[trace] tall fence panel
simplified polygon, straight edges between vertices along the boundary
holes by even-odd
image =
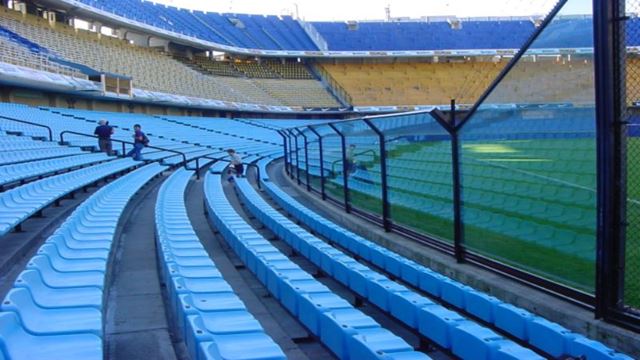
[[[592,53],[559,55],[544,57],[535,55],[539,48],[546,48],[551,43],[559,47],[593,47],[592,21],[585,16],[566,18],[561,16],[585,4],[587,0],[569,0],[565,6],[540,34],[518,62],[489,94],[461,130],[464,242],[465,248],[541,277],[590,293],[595,290],[596,226],[596,160],[594,70]],[[575,31],[572,37],[563,36],[568,27]]]
[[[391,220],[394,224],[404,226],[414,231],[425,234],[447,243],[453,242],[453,214],[451,149],[450,134],[427,112],[421,113],[371,118],[372,123],[384,133],[387,153],[382,160],[386,161]],[[380,165],[375,165],[372,171],[378,171]]]
[[[379,151],[379,137],[366,123],[361,120],[354,121],[342,122],[336,125],[345,137],[346,156],[345,156],[348,181],[350,205],[355,209],[360,209],[378,217],[382,217],[382,200],[381,179],[380,172],[373,169],[379,165],[381,155]]]

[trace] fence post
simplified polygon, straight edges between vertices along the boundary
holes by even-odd
[[[623,82],[624,73],[619,72],[622,60],[619,54],[625,45],[625,38],[619,27],[624,27],[625,16],[624,1],[594,0],[594,52],[596,111],[597,171],[597,235],[595,300],[596,304],[595,314],[596,318],[608,317],[613,311],[618,310],[624,301],[624,264],[625,220],[624,209],[626,205],[624,166],[622,132],[624,125],[623,113],[621,108],[625,106]]]
[[[294,175],[293,150],[293,141],[291,135],[289,131],[286,131],[286,133],[289,145],[289,158],[290,174],[290,178],[294,180]]]
[[[323,146],[322,135],[315,129],[311,126],[307,126],[318,138],[319,155],[320,167],[320,180],[321,194],[322,200],[326,200],[325,183],[324,159],[323,154]]]
[[[350,200],[349,199],[348,176],[348,168],[346,150],[346,140],[344,134],[332,123],[327,124],[340,136],[341,140],[342,161],[343,165],[343,186],[344,206],[347,213],[351,212]]]
[[[282,130],[277,130],[278,134],[283,138],[283,148],[285,167],[285,172],[288,176],[289,172],[289,162],[287,157],[288,155],[288,148],[287,139]]]
[[[306,185],[307,191],[311,191],[310,179],[309,170],[308,148],[308,139],[306,135],[298,128],[296,128],[299,134],[303,137],[304,143],[305,168],[306,174],[305,178],[306,180]]]
[[[383,227],[386,232],[390,232],[392,226],[390,212],[390,204],[388,196],[388,185],[387,160],[386,142],[384,133],[371,122],[371,120],[364,118],[363,120],[379,137],[380,166],[382,206],[383,223]]]
[[[456,260],[459,263],[464,261],[463,234],[462,209],[462,187],[460,169],[460,154],[459,133],[456,127],[457,123],[456,114],[456,104],[455,99],[451,99],[450,110],[450,117],[449,121],[451,140],[452,168],[452,178],[454,227],[454,252]]]
[[[299,158],[300,160],[299,152],[299,148],[298,139],[294,132],[292,130],[288,130],[291,135],[294,139],[295,150],[296,158],[296,165],[295,163],[296,171],[296,175],[297,184],[301,186],[300,173],[300,165]]]

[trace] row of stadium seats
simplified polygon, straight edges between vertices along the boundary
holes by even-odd
[[[333,22],[314,22],[307,24],[314,27],[327,43],[329,50],[346,51],[442,50],[497,49],[519,49],[535,29],[534,21],[518,19],[494,19],[478,20],[472,19],[456,19],[454,27],[447,21],[370,21],[357,23]],[[81,0],[87,5],[156,27],[218,43],[252,49],[287,50],[318,50],[301,25],[289,16],[261,16],[242,14],[207,13],[169,7],[139,0],[132,1],[118,0],[101,1],[93,0]],[[536,45],[540,48],[559,48],[592,47],[590,32],[591,28],[591,17],[573,17],[555,19],[548,27],[544,37]],[[639,21],[633,17],[629,22],[630,34],[638,27]],[[638,45],[630,42],[631,47]]]
[[[28,179],[38,177],[57,172],[92,165],[110,159],[104,152],[99,154],[86,154],[52,159],[31,161],[23,164],[14,164],[0,167],[0,189],[3,189],[8,184],[19,182],[23,182]]]
[[[87,76],[76,70],[60,64],[51,61],[48,56],[33,52],[26,48],[9,40],[7,37],[3,36],[2,28],[0,25],[0,62],[23,66],[43,71],[86,79]]]
[[[349,359],[369,359],[378,358],[378,354],[385,354],[390,359],[428,359],[426,355],[415,352],[405,341],[383,328],[374,320],[353,307],[345,300],[336,295],[280,252],[248,224],[242,220],[225,197],[219,175],[208,173],[205,182],[206,207],[211,221],[229,244],[247,266],[277,299],[333,352],[338,358]]]
[[[460,104],[473,104],[503,67],[506,62],[497,62],[427,63],[420,62],[410,63],[399,62],[386,64],[330,63],[319,63],[341,87],[345,89],[351,97],[354,106],[393,105],[448,104],[453,97]]]
[[[300,25],[289,16],[278,17],[274,16],[260,16],[244,14],[231,14],[209,13],[198,11],[191,11],[169,6],[159,5],[149,2],[137,0],[132,1],[122,0],[99,1],[95,0],[81,0],[87,5],[153,26],[225,45],[256,49],[285,50],[313,50],[317,49]]]
[[[507,62],[413,63],[368,64],[344,63],[321,63],[321,65],[339,85],[347,91],[351,97],[353,105],[362,106],[387,105],[412,105],[429,104],[440,105],[447,104],[454,98],[458,104],[473,104],[482,94]],[[548,60],[535,62],[521,62],[502,83],[491,96],[489,103],[548,103],[560,102],[593,103],[593,62],[577,60],[565,63]],[[549,87],[550,82],[559,86]]]
[[[152,163],[102,188],[76,209],[65,222],[40,248],[17,279],[13,287],[3,301],[0,314],[0,355],[12,359],[43,359],[64,354],[65,359],[103,359],[103,315],[105,311],[103,299],[107,268],[117,224],[128,202],[142,186],[166,168]]]
[[[109,121],[112,126],[116,126],[114,139],[131,141],[133,123],[141,124],[151,141],[151,145],[184,152],[189,159],[204,151],[223,157],[225,148],[236,147],[239,152],[254,153],[275,151],[277,143],[270,143],[273,139],[270,133],[252,137],[244,136],[250,128],[245,131],[241,130],[249,126],[227,120],[219,121],[219,126],[211,126],[226,131],[223,135],[221,131],[216,132],[221,136],[212,138],[210,129],[198,129],[182,124],[177,124],[168,118],[159,118],[154,116],[55,108],[35,108],[22,105],[1,103],[0,108],[0,115],[50,126],[56,139],[66,129],[92,135],[97,122],[102,119]],[[0,118],[0,129],[21,133],[30,136],[42,136],[48,134],[45,129]],[[29,140],[11,148],[16,151],[19,146],[37,147],[39,150],[46,147],[59,152],[79,153],[79,148],[65,148],[61,151],[56,143]],[[183,160],[178,155],[152,149],[146,149],[142,151],[145,158],[151,160],[171,157],[173,162]],[[67,134],[64,140],[75,146],[96,147],[96,140],[82,136]],[[17,161],[16,156],[28,156],[20,152],[6,154],[7,162]],[[239,138],[250,140],[237,147]],[[205,123],[216,123],[216,119],[203,119]],[[119,144],[114,143],[114,150],[120,151]],[[9,136],[8,139],[20,139],[15,136]],[[0,154],[0,164],[5,155]],[[196,134],[204,135],[197,139]],[[199,142],[190,141],[195,139]],[[182,119],[178,117],[171,119]]]
[[[554,357],[569,355],[573,357],[602,358],[613,357],[623,359],[623,356],[601,344],[574,333],[556,324],[466,286],[432,271],[427,268],[372,242],[329,221],[303,205],[268,180],[268,176],[262,176],[261,181],[264,188],[270,197],[287,212],[315,232],[361,258],[384,270],[414,287],[418,288],[437,298],[486,322]],[[409,305],[400,303],[395,310],[402,321],[409,326],[414,328],[420,325],[414,314],[404,312]],[[445,347],[451,344],[451,340],[436,331],[435,319],[430,319],[430,338]],[[446,326],[458,327],[466,320],[449,310],[449,322]],[[513,355],[520,359],[527,355],[525,351]],[[394,311],[393,305],[398,301],[399,295],[391,303],[391,311]],[[265,169],[263,173],[266,174],[266,160],[261,164]],[[418,299],[414,297],[412,304],[420,303]],[[477,351],[473,355],[480,357],[481,352]],[[431,305],[420,304],[421,307]]]
[[[167,285],[170,303],[169,307],[180,337],[185,341],[191,359],[207,359],[256,358],[285,359],[284,355],[278,346],[265,333],[260,324],[252,315],[226,282],[208,255],[192,227],[185,208],[184,193],[193,172],[180,169],[175,172],[162,186],[159,192],[155,213],[159,257],[162,263],[161,268],[162,278]]]
[[[352,30],[346,23],[332,22],[314,22],[313,24],[321,35],[326,39],[330,50],[343,51],[372,50],[390,51],[397,50],[445,50],[468,49],[519,49],[525,41],[535,29],[533,22],[520,20],[478,21],[461,21],[461,29],[454,29],[447,21],[425,22],[418,21],[398,22],[361,22],[357,24],[357,28]]]
[[[194,69],[184,63],[154,49],[135,46],[125,41],[105,36],[99,37],[94,33],[74,29],[64,24],[56,24],[54,29],[46,22],[31,15],[22,16],[10,10],[4,9],[0,12],[3,26],[20,35],[53,51],[68,60],[85,65],[98,71],[130,76],[136,88],[153,91],[211,99],[236,102],[275,105],[317,106],[334,107],[338,105],[319,81],[307,78],[283,82],[283,86],[295,88],[299,96],[292,100],[282,97],[273,97],[252,79],[214,75],[199,69]],[[28,67],[30,62],[26,61],[19,64]],[[264,70],[270,68],[263,65]]]
[[[126,170],[138,164],[133,160],[128,158],[108,162],[50,177],[23,185],[0,194],[0,202],[4,208],[0,216],[0,236],[6,234],[17,226],[23,221],[58,199],[110,175]]]
[[[235,184],[246,205],[255,216],[272,231],[329,275],[375,305],[446,349],[451,349],[455,355],[465,359],[476,358],[490,359],[504,356],[522,359],[539,359],[538,355],[509,341],[492,331],[451,312],[366,266],[359,263],[350,256],[312,235],[279,213],[268,204],[254,191],[245,179],[238,179]],[[460,285],[459,293],[465,289]],[[341,230],[334,225],[334,231]],[[291,206],[286,205],[289,210]]]

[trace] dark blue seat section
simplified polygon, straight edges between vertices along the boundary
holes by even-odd
[[[163,281],[167,284],[170,307],[176,333],[184,339],[192,359],[284,359],[285,355],[275,342],[266,334],[261,326],[226,282],[202,245],[191,224],[186,210],[184,197],[188,182],[195,172],[179,169],[163,184],[159,192],[155,210],[157,247],[162,263],[160,267]]]
[[[314,26],[327,42],[330,50],[341,51],[368,50],[437,50],[502,49],[519,49],[536,28],[531,21],[521,20],[499,20],[495,21],[462,21],[462,29],[453,29],[447,21],[426,22],[422,21],[392,22],[360,22],[356,30],[350,30],[347,24],[343,22],[312,22]]]
[[[348,302],[335,294],[327,287],[316,280],[273,246],[261,235],[242,219],[225,197],[220,175],[208,172],[205,179],[205,204],[211,224],[218,230],[240,258],[282,305],[315,335],[340,359],[429,359],[425,354],[414,351],[412,347],[403,340],[379,325],[375,320],[356,309]]]
[[[487,328],[481,326],[438,304],[360,263],[344,253],[309,233],[271,207],[253,188],[246,179],[239,179],[236,186],[247,207],[263,224],[329,275],[378,307],[444,348],[449,349],[456,355],[468,359],[496,359],[506,355],[523,359],[543,359],[538,354],[518,345]],[[435,332],[433,324],[438,322],[446,323]],[[486,356],[474,356],[474,354],[486,354]],[[274,184],[267,183],[271,188]],[[452,317],[456,321],[449,321]]]
[[[0,166],[0,186],[20,181],[27,179],[73,168],[85,166],[112,159],[104,153],[98,153],[96,154],[87,154],[50,159]]]
[[[278,50],[318,50],[303,28],[290,16],[284,16],[280,17],[243,14],[205,13],[201,11],[192,11],[164,5],[157,5],[151,2],[136,0],[110,0],[106,1],[90,0],[79,0],[83,3],[102,10],[156,27],[178,33],[221,44],[244,48]]]
[[[597,342],[589,340],[558,325],[524,310],[501,301],[433,271],[362,237],[324,218],[301,204],[274,184],[263,180],[263,187],[272,199],[295,218],[307,225],[314,231],[364,259],[387,271],[398,278],[457,308],[465,311],[533,346],[555,357],[566,355],[578,357],[596,353],[601,359],[626,359],[627,357]],[[419,317],[417,321],[424,321],[419,326],[421,331],[434,331],[435,327],[427,325],[446,317],[454,347],[457,333],[458,339],[470,337],[467,333],[475,329],[463,328],[453,331],[465,323],[457,314],[441,309],[439,314]],[[395,294],[390,300],[392,313],[394,304],[400,309],[406,309],[406,300]],[[452,344],[445,337],[435,334],[438,343]],[[437,328],[445,330],[444,325]]]
[[[131,168],[140,164],[140,163],[128,158],[108,162],[35,181],[7,191],[0,194],[0,236],[9,232],[23,221],[60,198],[72,192],[108,176]]]
[[[103,318],[104,306],[103,301],[105,278],[113,240],[119,219],[130,200],[141,187],[167,167],[155,163],[143,167],[105,186],[80,205],[54,233],[49,237],[16,280],[13,287],[6,296],[0,309],[0,358],[37,360],[57,358],[86,360],[103,358],[102,348]]]
[[[484,49],[519,49],[535,30],[533,22],[526,20],[500,20],[480,21],[471,19],[467,20],[462,19],[460,29],[453,29],[446,21],[366,22],[359,23],[357,30],[350,29],[346,23],[334,22],[312,22],[314,26],[327,42],[330,50],[341,51],[386,50],[461,50]],[[580,18],[558,18],[551,22],[533,46],[533,48],[584,48],[593,47],[591,17]],[[638,20],[629,22],[629,27],[633,29],[638,27]],[[627,38],[628,45],[637,46],[637,41]]]

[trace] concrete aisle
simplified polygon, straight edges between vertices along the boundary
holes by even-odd
[[[160,181],[155,180],[141,191],[129,206],[122,217],[125,221],[116,236],[117,246],[111,272],[111,284],[108,295],[105,329],[105,347],[107,359],[146,359],[163,360],[186,359],[186,355],[176,355],[174,348],[182,349],[172,343],[169,322],[166,315],[161,284],[159,278],[156,251],[154,210]]]

